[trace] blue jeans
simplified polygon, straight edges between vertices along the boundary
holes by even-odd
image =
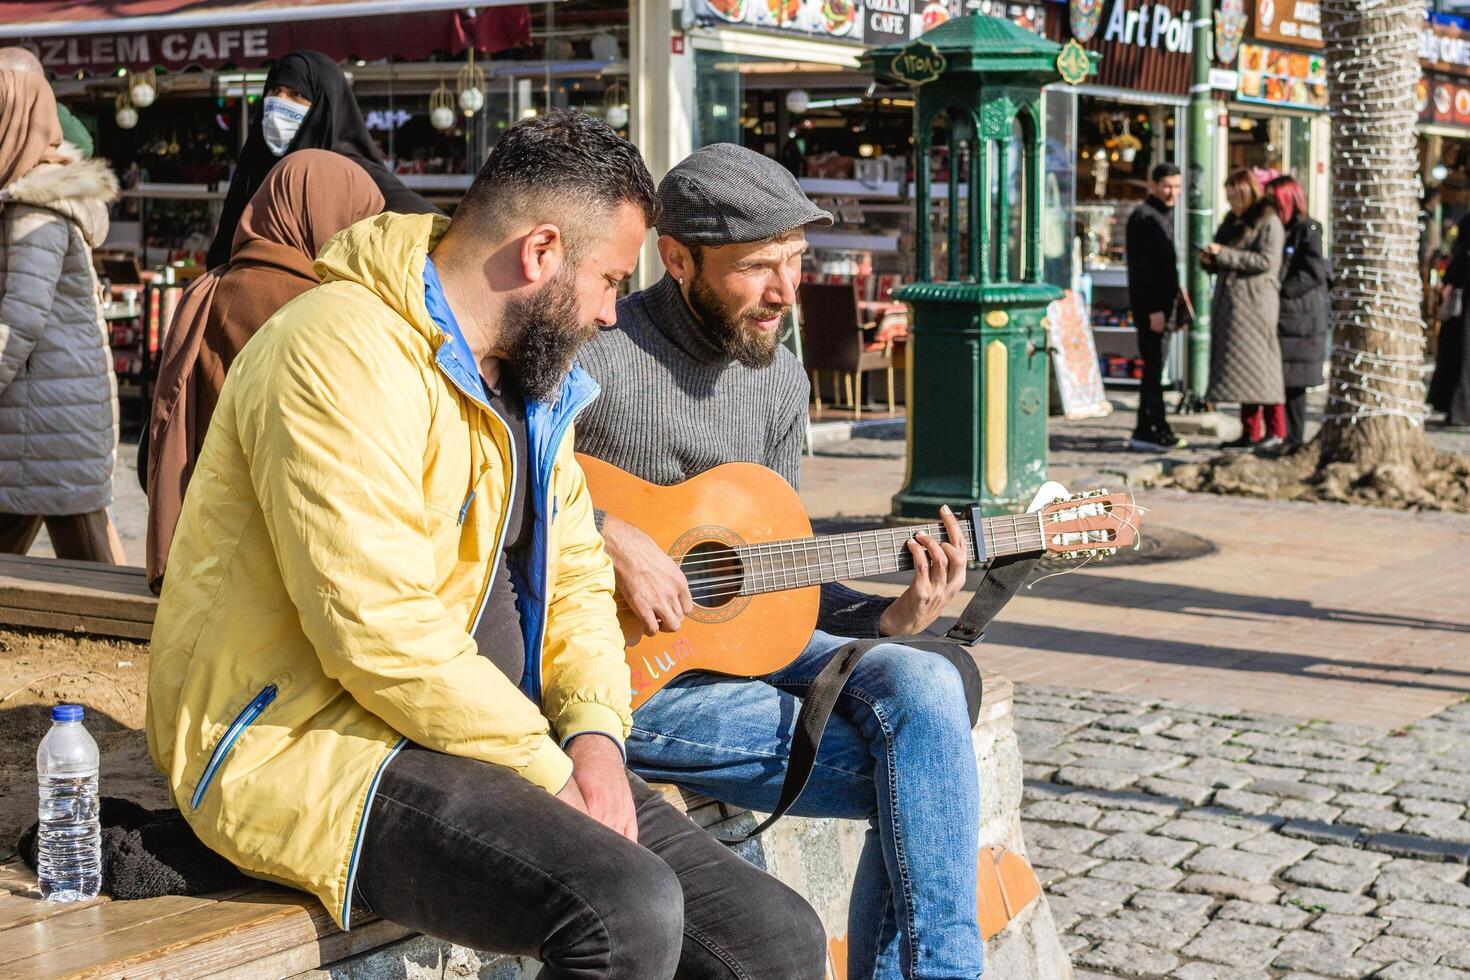
[[[851,898],[848,925],[850,979],[975,980],[982,972],[983,951],[976,912],[979,788],[963,686],[958,670],[940,655],[891,644],[870,649],[852,674],[823,737],[811,781],[790,813],[803,816],[863,819],[869,823]],[[646,779],[667,782],[740,806],[769,813],[779,796],[800,701],[813,678],[846,640],[818,631],[798,660],[783,670],[756,681],[701,674],[680,678],[637,710],[627,748],[630,768]]]

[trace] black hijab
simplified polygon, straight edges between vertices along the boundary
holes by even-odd
[[[384,210],[405,213],[437,212],[437,208],[409,188],[387,169],[369,134],[359,106],[343,72],[332,59],[318,51],[298,51],[287,54],[270,70],[264,85],[265,92],[278,85],[292,88],[312,102],[286,153],[308,148],[332,150],[353,160],[369,174],[385,199]],[[221,220],[207,256],[207,268],[214,268],[227,263],[242,211],[279,159],[267,148],[262,131],[263,102],[250,121],[249,132],[223,205]]]

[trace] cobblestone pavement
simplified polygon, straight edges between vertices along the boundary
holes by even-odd
[[[1016,685],[1016,726],[1026,764],[1024,832],[1031,856],[1080,979],[1107,977],[1225,980],[1352,978],[1384,980],[1470,980],[1470,819],[1470,699],[1397,731],[1229,710],[1213,706],[1034,685]]]

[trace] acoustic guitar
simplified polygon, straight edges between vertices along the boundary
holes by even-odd
[[[790,664],[805,648],[818,620],[820,584],[893,573],[914,568],[905,542],[920,532],[947,541],[943,524],[895,527],[816,537],[799,496],[778,473],[757,464],[738,462],[717,466],[681,484],[660,488],[596,458],[577,454],[596,505],[640,528],[680,566],[688,581],[694,605],[678,631],[646,636],[642,622],[620,601],[619,614],[626,641],[635,709],[677,676],[695,670],[744,677],[765,676]],[[967,561],[986,561],[1003,556],[1048,554],[1069,559],[1110,554],[1136,543],[1139,512],[1128,494],[1100,490],[1056,500],[1027,513],[984,518],[957,514]]]

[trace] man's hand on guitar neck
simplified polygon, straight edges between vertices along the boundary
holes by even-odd
[[[614,565],[619,595],[643,624],[646,634],[651,636],[662,630],[672,632],[678,630],[686,614],[692,610],[693,602],[686,577],[675,562],[643,531],[609,513],[605,518],[602,530],[605,547]]]
[[[941,509],[941,519],[946,531],[946,541],[942,543],[927,535],[917,535],[906,544],[915,565],[914,582],[880,616],[878,627],[881,636],[896,636],[919,633],[934,622],[963,587],[967,570],[966,553],[962,546],[952,543],[964,541],[958,522],[947,506]]]
[[[637,815],[622,754],[617,744],[610,738],[593,732],[572,738],[566,751],[573,764],[573,774],[556,798],[632,841],[638,840]]]

